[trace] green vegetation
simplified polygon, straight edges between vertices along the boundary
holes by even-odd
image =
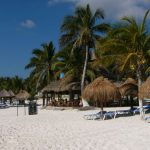
[[[76,7],[74,14],[65,17],[61,26],[60,27],[61,32],[59,44],[60,44],[60,49],[56,54],[54,46],[52,42],[44,44],[42,44],[42,49],[34,49],[32,52],[32,56],[29,62],[25,68],[31,70],[30,76],[24,80],[18,77],[8,78],[0,78],[0,89],[12,89],[16,94],[20,89],[24,89],[30,92],[34,95],[38,91],[54,80],[58,80],[61,73],[64,73],[64,78],[61,80],[66,83],[75,82],[81,82],[81,93],[84,88],[86,82],[90,82],[99,76],[103,75],[103,76],[113,80],[121,80],[126,78],[131,77],[138,80],[140,85],[142,80],[149,76],[150,72],[150,34],[148,29],[147,22],[149,11],[150,10],[146,11],[145,15],[142,21],[137,20],[133,17],[123,17],[119,23],[112,24],[112,25],[105,23],[104,16],[104,12],[100,9],[95,10],[95,12],[92,12],[89,5],[85,7]],[[92,60],[91,54],[95,54],[96,58]]]

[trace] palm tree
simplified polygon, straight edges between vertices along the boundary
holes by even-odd
[[[12,78],[11,79],[10,85],[11,84],[10,86],[9,86],[11,90],[12,90],[16,93],[17,93],[22,89],[24,89],[24,80],[21,78],[17,76],[16,76]]]
[[[108,25],[104,23],[100,24],[99,21],[102,19],[104,19],[104,14],[102,10],[98,9],[96,10],[94,14],[92,12],[89,5],[85,6],[87,7],[80,7],[76,8],[75,13],[73,16],[68,16],[65,18],[63,23],[61,27],[61,32],[63,33],[61,37],[60,42],[61,46],[64,47],[69,44],[72,44],[73,46],[71,54],[73,53],[76,48],[78,48],[82,50],[85,50],[85,58],[82,76],[81,83],[81,94],[84,88],[85,77],[87,68],[88,58],[89,60],[88,56],[90,48],[94,48],[95,46],[95,42],[100,39],[101,39],[101,37],[100,33],[104,33],[108,28]]]
[[[121,71],[126,70],[131,70],[135,73],[136,70],[136,76],[138,80],[138,87],[139,89],[141,85],[142,75],[145,66],[148,67],[146,64],[147,64],[148,59],[148,55],[150,48],[150,36],[147,29],[147,17],[150,10],[149,10],[147,11],[146,12],[144,18],[141,23],[139,23],[132,17],[123,17],[122,19],[125,23],[124,25],[116,29],[111,32],[111,36],[106,40],[101,48],[102,48],[108,52],[113,56],[115,56],[118,60],[121,65]],[[142,100],[139,99],[140,113],[142,119],[143,113],[143,107]],[[117,55],[120,57],[116,57]]]
[[[82,71],[81,68],[81,66],[83,62],[83,58],[81,52],[82,51],[77,50],[73,53],[74,54],[70,56],[71,50],[71,45],[68,46],[64,49],[60,51],[55,55],[56,58],[56,62],[54,64],[56,72],[55,75],[57,77],[59,77],[61,73],[64,73],[64,78],[62,78],[63,82],[67,83],[75,81],[79,81],[81,79],[79,78]]]
[[[66,48],[58,52],[55,56],[56,58],[56,62],[54,64],[56,72],[55,75],[57,77],[59,77],[62,72],[64,73],[64,77],[62,78],[62,82],[67,83],[76,82],[80,82],[82,77],[82,73],[83,67],[81,67],[84,62],[84,51],[80,51],[80,49],[76,49],[72,55],[70,56],[71,51],[72,47],[72,45],[68,45]],[[90,64],[87,68],[86,77],[86,81],[91,81],[95,79],[95,72],[90,68]]]
[[[47,44],[42,44],[42,48],[44,49],[40,50],[42,49],[34,49],[32,52],[32,53],[34,56],[30,59],[30,63],[24,68],[28,69],[31,68],[33,69],[30,75],[31,75],[36,82],[37,84],[37,89],[39,86],[39,84],[43,84],[44,83],[49,84],[50,82],[50,80],[52,80],[54,76],[53,75],[52,65],[53,63],[53,58],[55,53],[55,49],[52,42],[51,42]]]
[[[9,78],[11,77],[0,77],[0,81],[1,85],[0,86],[0,90],[4,89],[9,90],[11,90],[15,93],[19,92],[19,90],[24,88],[24,80],[21,78],[17,76],[13,77]]]

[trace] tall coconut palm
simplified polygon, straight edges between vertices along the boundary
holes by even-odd
[[[75,82],[80,82],[82,77],[82,72],[83,68],[82,65],[84,62],[84,51],[80,51],[80,49],[76,49],[72,55],[70,56],[71,51],[72,47],[72,45],[68,45],[66,48],[58,52],[55,56],[57,58],[55,63],[54,64],[55,68],[57,68],[56,71],[55,76],[59,77],[62,72],[64,73],[64,77],[62,78],[62,82],[66,83]],[[90,64],[87,68],[86,77],[85,81],[90,81],[95,79],[95,72],[90,68]]]
[[[85,6],[87,7],[80,7],[76,8],[75,13],[75,14],[71,16],[67,16],[64,20],[64,21],[61,27],[62,35],[60,41],[61,46],[65,46],[71,43],[73,44],[72,54],[76,48],[78,48],[85,51],[85,58],[82,76],[81,83],[81,92],[82,92],[84,88],[84,84],[87,66],[88,59],[88,55],[90,48],[94,48],[95,46],[95,42],[100,39],[101,39],[101,37],[100,33],[104,33],[108,28],[108,24],[98,22],[102,19],[104,19],[104,14],[102,10],[101,9],[97,9],[94,14],[92,12],[89,5]]]
[[[83,62],[83,58],[81,53],[82,52],[78,50],[78,52],[76,49],[75,53],[72,53],[74,54],[70,56],[71,51],[71,47],[73,46],[69,45],[71,46],[68,46],[64,49],[60,51],[55,55],[56,59],[56,62],[54,64],[55,68],[58,68],[54,70],[56,70],[56,72],[55,76],[59,77],[62,72],[64,73],[63,82],[69,83],[70,82],[76,81],[80,81],[80,75],[82,71],[82,70],[81,66]]]
[[[141,23],[138,23],[135,18],[131,17],[123,17],[122,20],[124,21],[125,25],[121,27],[114,31],[110,38],[104,42],[104,44],[101,48],[105,49],[106,50],[110,50],[109,53],[111,50],[112,55],[114,54],[119,56],[119,62],[121,65],[121,69],[122,71],[128,69],[132,70],[135,73],[138,80],[138,86],[140,89],[142,77],[142,71],[146,65],[147,68],[148,55],[150,48],[150,36],[148,32],[147,25],[147,17],[150,10],[149,10],[147,11],[146,12],[144,18]],[[139,98],[139,102],[141,118],[142,118],[143,114],[143,107],[142,102]]]
[[[36,80],[37,86],[38,87],[40,82],[41,85],[45,80],[46,85],[47,84],[49,84],[50,80],[52,80],[54,76],[53,73],[52,67],[54,54],[55,54],[55,49],[52,42],[51,42],[47,44],[42,44],[42,48],[44,49],[40,50],[42,49],[34,49],[32,52],[32,53],[34,56],[30,59],[30,63],[24,68],[28,69],[31,68],[33,69],[31,73],[31,76]]]

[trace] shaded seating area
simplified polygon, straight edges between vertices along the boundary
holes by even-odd
[[[150,75],[147,79],[142,85],[139,90],[139,97],[141,101],[142,105],[145,104],[145,101],[143,100],[147,99],[145,100],[150,99]],[[144,108],[143,106],[143,108],[139,108],[139,112],[141,112],[142,116],[141,115],[141,119],[144,119],[144,114],[145,116],[146,111],[150,112],[150,109],[147,108],[150,108],[150,105],[148,105]],[[144,112],[144,109],[148,109],[146,110]]]
[[[1,103],[6,104],[7,101],[9,101],[10,105],[12,104],[12,100],[15,96],[15,95],[12,91],[12,90],[7,91],[7,90],[4,89],[0,91],[0,101]]]
[[[95,79],[93,82],[86,86],[82,94],[82,97],[88,101],[90,101],[90,100],[95,102],[99,102],[100,103],[101,111],[97,114],[96,115],[96,119],[98,115],[99,117],[99,119],[105,119],[109,117],[112,118],[114,117],[115,113],[111,112],[109,112],[103,111],[103,107],[106,102],[110,102],[114,100],[120,100],[121,98],[121,96],[118,88],[110,81],[102,77],[98,77],[100,78]],[[89,115],[92,116],[92,117],[89,117],[90,118],[93,118],[93,116],[94,115]],[[84,116],[84,118],[87,118],[88,120],[88,117]]]
[[[80,101],[80,83],[78,82],[74,82],[67,84],[62,84],[61,80],[57,81],[54,81],[52,82],[48,85],[42,89],[43,99],[43,106],[48,106],[65,107],[79,107]]]
[[[124,106],[128,106],[130,105],[132,109],[133,107],[135,104],[135,103],[134,99],[138,97],[138,86],[136,80],[132,79],[133,78],[128,78],[124,83],[119,86],[118,87],[121,94],[122,100],[121,98],[120,105],[121,107],[123,102],[125,103]],[[138,102],[137,100],[136,102]]]
[[[30,96],[30,95],[27,91],[23,90],[20,90],[18,94],[17,93],[15,97],[18,102],[19,100],[19,104],[25,105],[25,100],[27,100]]]
[[[118,88],[110,81],[109,80],[102,77],[98,77],[100,78],[95,79],[93,82],[86,86],[82,94],[82,98],[88,101],[92,101],[100,104],[101,110],[102,112],[103,110],[104,104],[110,102],[115,101],[113,100],[118,100],[118,102],[121,98],[121,96]]]

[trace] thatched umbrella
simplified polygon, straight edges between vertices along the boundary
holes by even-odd
[[[12,90],[9,90],[8,92],[10,96],[11,97],[15,97],[15,95]]]
[[[12,90],[9,90],[8,92],[10,96],[9,99],[10,97],[10,105],[12,102],[12,98],[16,96],[15,95]]]
[[[145,99],[143,98],[147,98],[150,99],[150,78],[149,76],[145,82],[144,82],[140,88],[139,93],[139,98],[143,100]]]
[[[30,95],[27,91],[23,90],[18,91],[20,92],[14,97],[18,100],[17,101],[21,100],[20,101],[24,103],[24,112],[26,116],[25,102],[25,100],[29,98],[30,96]],[[18,115],[18,103],[17,104],[17,117]]]
[[[70,91],[80,91],[81,90],[80,86],[80,82],[73,82],[66,84],[61,84],[60,82],[60,90],[61,92]]]
[[[0,90],[0,97],[2,102],[3,100],[3,103],[5,103],[7,98],[11,97],[10,96],[10,95],[4,88],[1,92]]]
[[[92,100],[98,102],[96,101],[100,102],[101,106],[101,110],[103,110],[103,103],[108,102],[114,100],[119,100],[121,96],[119,91],[117,87],[111,82],[106,79],[102,78],[104,77],[100,77],[96,79],[93,82],[86,86],[82,94],[82,97],[87,100]]]
[[[136,80],[132,78],[128,78],[124,83],[125,84],[129,83],[136,84],[137,84]]]
[[[10,95],[4,88],[1,92],[0,90],[0,97],[2,98],[6,98],[10,97]]]
[[[17,100],[25,100],[29,98],[30,96],[30,95],[27,91],[23,90],[20,90],[18,94],[15,96]]]
[[[132,79],[133,78],[128,78],[123,84],[122,83],[120,87],[119,85],[119,90],[121,94],[122,97],[127,96],[127,104],[128,102],[128,96],[130,96],[131,104],[131,109],[133,106],[133,97],[137,97],[138,93],[138,86],[136,80]]]

